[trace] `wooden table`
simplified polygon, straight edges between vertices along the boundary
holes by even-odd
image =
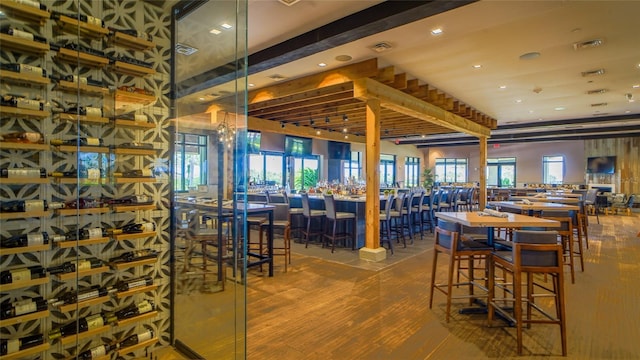
[[[583,195],[579,193],[558,192],[557,192],[546,192],[545,195],[549,196],[568,197],[575,198],[579,198],[579,199],[583,197]]]
[[[576,197],[551,196],[542,197],[530,196],[510,196],[509,200],[517,201],[528,200],[532,202],[546,202],[566,204],[578,204],[581,200],[580,198]]]
[[[536,227],[559,227],[561,222],[526,215],[507,213],[507,217],[503,218],[492,216],[482,216],[477,212],[436,212],[435,215],[438,218],[449,221],[472,227],[487,227],[487,243],[490,247],[494,245],[494,227],[507,228]]]
[[[520,211],[529,215],[533,215],[534,211],[579,211],[579,206],[575,205],[562,204],[558,203],[546,202],[534,202],[530,204],[525,204],[521,202],[513,201],[496,201],[492,202],[489,202],[489,204],[498,208],[506,208]]]

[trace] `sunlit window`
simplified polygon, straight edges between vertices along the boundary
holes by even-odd
[[[467,176],[468,160],[463,158],[437,158],[435,164],[435,173],[437,182],[458,183],[467,182]]]
[[[198,185],[207,185],[207,136],[203,135],[183,133],[177,133],[175,145],[175,169],[174,190],[179,192],[182,191],[187,191],[191,188],[197,188]]]
[[[564,170],[564,156],[543,156],[543,182],[546,184],[562,184],[563,180]]]
[[[420,185],[420,159],[417,157],[405,157],[405,187],[415,187]]]

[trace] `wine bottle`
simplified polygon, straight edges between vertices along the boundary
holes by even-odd
[[[158,254],[158,251],[150,249],[142,249],[140,250],[136,250],[124,253],[119,256],[110,259],[109,262],[113,263],[126,262],[130,262],[135,261],[152,258],[157,258]]]
[[[13,236],[6,238],[2,238],[0,241],[0,248],[14,248],[47,244],[49,243],[49,236],[47,232],[38,233],[22,234]]]
[[[32,0],[12,0],[20,4],[29,6],[42,10],[46,11],[47,9],[47,7],[43,4],[40,3],[40,2]]]
[[[126,196],[119,198],[111,199],[107,199],[103,201],[111,205],[146,205],[154,203],[153,199],[149,196],[145,195],[132,195],[130,196]]]
[[[35,266],[30,266],[30,267],[7,270],[0,272],[0,284],[7,284],[23,282],[40,278],[44,278],[46,275],[45,269],[41,266],[37,265]]]
[[[153,144],[136,142],[126,142],[128,143],[123,143],[117,146],[116,147],[116,148],[135,149],[154,149]]]
[[[122,292],[134,289],[140,287],[149,286],[153,284],[153,279],[149,276],[144,276],[144,277],[119,282],[114,286],[118,291]]]
[[[145,341],[152,339],[155,333],[151,330],[144,331],[146,332],[131,335],[129,336],[119,343],[119,348],[124,348],[136,345]]]
[[[70,140],[51,139],[49,144],[57,146],[63,145],[74,146],[103,146],[104,143],[102,138],[80,137],[81,138],[68,139]]]
[[[100,87],[103,87],[104,85],[102,81],[92,79],[91,77],[85,77],[74,75],[63,75],[65,76],[60,76],[59,79],[62,80],[70,82],[75,84],[88,85]]]
[[[40,133],[34,132],[13,132],[11,133],[7,133],[0,136],[0,141],[16,143],[39,144],[44,144],[44,135]]]
[[[89,349],[81,353],[77,357],[77,359],[82,360],[89,360],[104,356],[110,353],[118,348],[117,344],[104,344],[99,346]]]
[[[0,171],[0,178],[46,178],[47,176],[46,169],[42,168],[2,168]]]
[[[116,317],[111,313],[102,312],[102,313],[91,315],[77,320],[62,326],[49,332],[48,336],[51,341],[61,337],[82,333],[91,330],[96,329],[116,321]]]
[[[91,239],[95,239],[104,237],[108,237],[108,233],[105,229],[98,227],[95,228],[81,229],[78,231],[70,231],[64,235],[64,240],[69,241],[86,240]]]
[[[14,37],[22,38],[27,40],[34,41],[47,44],[47,42],[46,38],[36,35],[30,33],[25,31],[16,29],[10,26],[2,26],[4,27],[0,28],[0,32],[10,35]]]
[[[151,300],[144,300],[136,304],[134,303],[129,305],[122,309],[115,312],[115,316],[116,316],[118,320],[122,320],[144,314],[148,312],[153,311],[154,305]]]
[[[0,213],[30,212],[33,211],[43,211],[48,209],[48,205],[46,200],[13,200],[11,201],[0,202]]]
[[[89,288],[76,291],[71,290],[66,292],[59,296],[49,301],[53,306],[60,306],[64,304],[73,304],[92,299],[105,296],[116,291],[116,288],[108,288],[102,287],[98,285],[94,285]]]
[[[35,75],[47,78],[46,70],[42,68],[26,64],[16,63],[7,63],[5,64],[0,64],[0,69],[18,73],[28,75]]]
[[[119,172],[115,172],[113,173],[114,177],[136,178],[149,178],[154,177],[154,174],[152,169],[137,169],[135,170],[131,170]]]
[[[67,113],[93,117],[102,117],[102,110],[101,108],[86,106],[87,107],[81,106],[73,106],[73,107],[68,108]]]
[[[82,209],[99,208],[103,206],[102,202],[92,198],[78,198],[65,202],[65,208],[72,209]]]
[[[34,335],[31,335],[17,339],[0,339],[0,355],[6,355],[30,348],[40,345],[44,343],[44,338],[42,334],[38,334]]]
[[[108,230],[111,234],[115,235],[124,234],[134,234],[138,233],[151,232],[156,230],[155,223],[151,222],[147,222],[143,223],[137,223],[129,224],[119,228]]]
[[[108,27],[112,34],[116,32],[118,32],[135,37],[145,40],[150,41],[153,39],[152,35],[145,32],[138,31],[134,29],[117,29],[113,27]]]
[[[77,263],[69,261],[64,263],[60,265],[47,268],[47,271],[51,274],[69,273],[77,271],[92,269],[102,267],[104,264],[102,260],[97,258],[90,258],[86,259],[78,260]]]
[[[36,297],[22,300],[9,304],[5,306],[3,304],[0,314],[0,319],[6,319],[15,317],[31,313],[47,310],[48,306],[48,302],[41,297]]]
[[[41,111],[45,109],[45,105],[42,101],[36,100],[28,99],[24,97],[15,95],[5,95],[0,98],[0,105],[18,108],[24,109],[35,110],[39,110]]]
[[[57,12],[58,11],[53,11],[51,15],[51,19],[58,21],[62,15],[74,19],[96,26],[105,27],[104,21],[102,19],[95,17],[82,14],[70,13],[69,14]]]
[[[78,170],[73,169],[66,171],[56,171],[49,173],[49,177],[64,178],[71,178],[92,179],[99,179],[103,177],[103,173],[102,169],[98,168],[87,168],[83,167]]]

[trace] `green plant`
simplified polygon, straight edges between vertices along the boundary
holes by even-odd
[[[318,171],[315,169],[305,168],[302,172],[298,172],[295,176],[294,180],[294,184],[296,189],[304,189],[316,186],[318,179]]]
[[[425,168],[423,171],[422,175],[423,179],[423,183],[422,184],[424,188],[429,188],[433,186],[435,178],[435,174],[434,176],[433,171],[431,168]]]

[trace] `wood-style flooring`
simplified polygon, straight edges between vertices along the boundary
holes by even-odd
[[[509,359],[562,358],[558,326],[535,324],[524,330],[524,356],[518,357],[516,353],[515,330],[496,320],[491,328],[486,327],[485,315],[461,315],[456,310],[468,306],[466,301],[459,301],[454,304],[450,323],[445,322],[445,297],[436,292],[433,309],[428,308],[433,238],[428,236],[405,249],[397,250],[398,257],[382,265],[363,265],[357,258],[357,253],[342,249],[335,254],[314,244],[307,249],[297,243],[294,247],[294,255],[288,273],[283,273],[282,258],[277,258],[276,275],[272,278],[252,270],[248,276],[247,297],[247,359],[309,359],[360,359],[364,360],[393,359]],[[636,237],[640,229],[640,217],[637,213],[632,216],[601,216],[599,225],[594,217],[590,218],[590,247],[585,252],[585,272],[576,271],[576,283],[571,285],[568,275],[565,280],[569,359],[640,359],[640,238]],[[202,339],[189,339],[200,348],[211,347],[215,329],[213,325],[210,332],[200,334]],[[209,359],[234,359],[234,355],[219,353]],[[444,261],[438,272],[444,275]]]

